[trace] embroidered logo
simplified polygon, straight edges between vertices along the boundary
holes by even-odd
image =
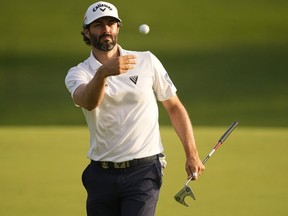
[[[165,78],[165,79],[170,86],[174,85],[173,84],[167,72],[164,76]]]
[[[72,88],[77,84],[77,81],[73,80],[75,81],[72,81],[68,82],[69,87]]]
[[[136,85],[137,84],[138,76],[133,76],[129,77],[130,80]]]
[[[108,169],[109,167],[109,166],[108,162],[103,161],[102,163],[101,161],[101,165],[103,169]]]
[[[94,13],[95,11],[96,13],[97,9],[99,9],[103,12],[108,8],[111,12],[113,10],[109,5],[100,3],[100,4],[97,5],[92,9]]]

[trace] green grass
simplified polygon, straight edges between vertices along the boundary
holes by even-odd
[[[186,178],[184,167],[184,153],[177,137],[170,127],[162,127],[161,131],[167,156],[168,164],[165,174],[156,216],[179,215],[199,215],[208,216],[212,215],[231,216],[249,215],[258,216],[268,216],[273,215],[286,216],[288,212],[287,203],[288,198],[287,179],[286,169],[288,164],[286,153],[287,151],[288,133],[287,129],[279,128],[244,127],[240,124],[220,148],[206,164],[206,171],[198,181],[189,183],[197,197],[197,201],[186,200],[191,207],[187,208],[175,202],[173,196],[182,188]],[[87,127],[0,127],[1,142],[0,165],[1,174],[0,183],[0,215],[19,216],[42,216],[85,215],[85,201],[86,195],[81,183],[81,173],[89,161],[85,158],[89,140]],[[210,151],[227,127],[195,127],[194,129],[199,151],[202,158]]]
[[[287,96],[288,92],[286,62],[288,51],[281,47],[259,48],[251,50],[247,48],[230,49],[213,52],[202,52],[196,53],[190,52],[173,55],[161,52],[159,55],[178,89],[178,93],[196,125],[224,125],[235,120],[240,121],[242,125],[257,126],[288,126],[288,116],[286,112],[288,108],[288,101]],[[44,54],[23,56],[16,54],[0,56],[0,83],[2,91],[0,91],[1,102],[0,111],[0,125],[28,125],[83,124],[84,120],[81,111],[74,106],[70,96],[64,84],[64,79],[68,69],[82,60],[85,56],[63,56],[59,54],[53,56]],[[168,123],[167,115],[161,110],[160,119],[162,123]]]

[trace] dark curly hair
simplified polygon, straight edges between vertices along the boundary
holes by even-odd
[[[89,38],[85,35],[84,31],[85,29],[89,29],[89,25],[87,26],[83,26],[83,31],[82,29],[81,34],[83,38],[83,40],[87,45],[91,46],[91,42]]]

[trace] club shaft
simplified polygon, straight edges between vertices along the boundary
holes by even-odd
[[[231,133],[238,124],[238,122],[233,122],[223,135],[221,137],[218,142],[213,148],[210,152],[204,159],[202,162],[204,165],[209,159],[215,152],[226,139]],[[192,179],[192,177],[191,177],[186,181],[185,185],[187,185]]]
[[[202,162],[204,164],[207,162],[209,158],[213,155],[216,150],[214,147],[211,152],[206,156]]]
[[[220,142],[221,142],[219,146],[218,147],[222,144],[234,129],[238,124],[238,122],[233,122],[229,128],[227,130],[222,136],[219,141]]]

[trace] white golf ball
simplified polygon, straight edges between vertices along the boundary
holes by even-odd
[[[144,34],[148,34],[150,30],[150,27],[146,24],[142,24],[141,26],[140,24],[139,31],[140,33]]]

